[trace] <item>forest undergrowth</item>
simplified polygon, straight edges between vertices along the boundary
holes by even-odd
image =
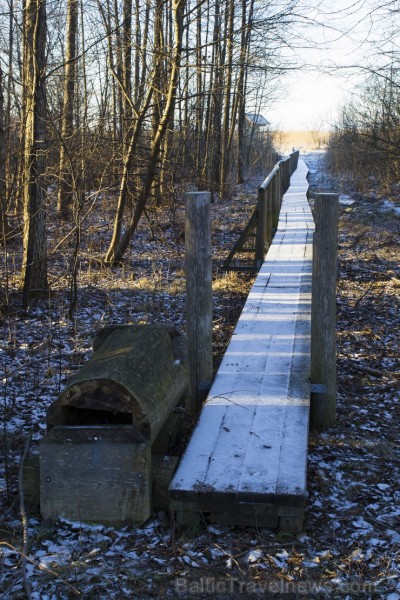
[[[45,412],[65,385],[65,381],[90,357],[92,336],[106,323],[171,322],[184,332],[184,259],[183,208],[178,201],[171,211],[159,209],[143,221],[121,266],[105,269],[101,261],[111,230],[108,198],[97,198],[99,210],[90,214],[82,227],[77,278],[78,294],[75,309],[71,315],[71,300],[75,302],[73,272],[74,238],[61,230],[56,220],[50,222],[51,290],[47,297],[35,299],[25,312],[17,288],[22,249],[12,243],[2,257],[3,284],[9,302],[1,320],[1,442],[0,593],[4,598],[65,599],[257,597],[296,598],[381,598],[400,600],[400,501],[399,386],[400,268],[399,263],[400,199],[389,204],[375,193],[358,193],[347,180],[332,176],[325,164],[323,152],[303,156],[310,169],[311,198],[316,191],[332,191],[340,193],[337,316],[338,388],[337,422],[326,433],[310,433],[308,492],[304,532],[295,536],[266,529],[224,527],[205,523],[182,532],[164,511],[157,513],[143,527],[109,528],[62,520],[44,522],[29,504],[25,522],[21,515],[18,479],[23,452],[46,434]],[[217,198],[212,207],[214,315],[213,334],[216,369],[250,288],[252,278],[241,274],[222,275],[220,267],[254,207],[256,183],[238,187],[230,199]]]

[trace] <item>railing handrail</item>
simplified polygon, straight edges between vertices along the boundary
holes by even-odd
[[[296,169],[298,161],[299,155],[299,150],[295,150],[287,156],[283,158],[278,161],[266,178],[263,183],[259,186],[258,191],[265,191],[271,182],[278,170],[281,170],[281,165],[284,165],[286,163],[290,163],[292,168],[289,177],[291,176]]]
[[[273,179],[275,175],[279,170],[279,161],[274,167],[262,184],[259,186],[258,191],[261,192],[266,190]]]
[[[299,150],[294,150],[290,155],[278,161],[264,181],[258,188],[258,193],[257,204],[243,233],[224,262],[223,269],[229,269],[230,262],[246,241],[251,230],[256,226],[255,259],[254,267],[246,267],[246,270],[250,269],[257,271],[260,267],[264,259],[266,246],[270,245],[278,224],[280,210],[283,197],[290,185],[290,179],[297,167],[299,156]]]

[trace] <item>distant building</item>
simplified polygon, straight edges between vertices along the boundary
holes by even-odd
[[[262,115],[258,113],[259,114],[253,113],[246,113],[245,117],[247,122],[250,127],[262,128],[266,127],[270,125],[269,121]]]
[[[244,134],[247,139],[252,141],[256,141],[264,138],[270,124],[268,120],[262,115],[258,113],[246,113],[245,118],[245,123]]]

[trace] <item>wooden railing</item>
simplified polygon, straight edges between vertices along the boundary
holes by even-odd
[[[206,520],[223,525],[277,527],[283,531],[302,532],[307,490],[307,448],[311,382],[310,378],[312,250],[314,227],[313,217],[307,199],[307,165],[301,160],[283,199],[276,234],[250,292],[202,409],[194,431],[169,488],[170,508],[176,512],[176,521],[183,526]],[[274,186],[288,181],[287,172],[294,168],[295,156],[290,164],[283,164],[281,174],[277,168],[262,185],[260,196],[270,189],[271,201],[280,197]],[[317,373],[319,394],[317,400],[323,399],[324,374]],[[322,360],[327,355],[320,342],[318,347]],[[322,321],[318,321],[320,330],[326,329]]]
[[[292,152],[289,156],[279,161],[258,189],[258,201],[248,223],[223,264],[222,269],[227,271],[238,270],[257,272],[264,260],[265,254],[271,243],[276,230],[283,196],[289,187],[291,176],[297,168],[299,156],[299,150]],[[253,264],[232,264],[234,257],[242,253],[254,253],[254,259]],[[251,237],[255,238],[255,244],[249,247],[245,245]]]

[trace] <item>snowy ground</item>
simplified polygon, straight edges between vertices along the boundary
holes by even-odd
[[[106,213],[102,222],[89,217],[85,225],[79,277],[80,293],[77,311],[72,321],[68,318],[69,256],[74,240],[68,240],[54,254],[51,276],[53,293],[47,299],[34,302],[26,314],[21,311],[19,293],[12,293],[20,260],[18,248],[10,248],[2,266],[10,294],[10,307],[2,322],[3,333],[1,346],[2,392],[0,403],[2,430],[1,440],[0,597],[16,599],[25,597],[24,572],[33,599],[86,598],[94,599],[147,598],[225,598],[234,597],[381,598],[400,600],[400,544],[399,345],[400,305],[399,218],[393,206],[374,196],[360,196],[344,181],[335,181],[323,165],[324,154],[316,153],[303,156],[310,168],[312,190],[335,191],[341,194],[339,249],[338,314],[338,421],[326,434],[310,434],[309,492],[304,533],[296,536],[251,528],[243,529],[204,525],[182,532],[161,512],[141,528],[110,529],[60,520],[54,523],[42,522],[37,515],[29,515],[25,561],[17,482],[19,465],[29,434],[34,444],[45,432],[45,409],[56,398],[68,375],[76,371],[90,354],[92,334],[106,322],[171,321],[184,328],[184,282],[181,208],[153,219],[155,241],[144,223],[124,266],[108,273],[98,263],[110,230]],[[232,200],[217,200],[213,205],[213,237],[215,266],[214,333],[216,366],[251,284],[241,276],[221,277],[217,268],[230,249],[255,201],[247,188]],[[54,223],[50,242],[54,249],[62,236]]]

